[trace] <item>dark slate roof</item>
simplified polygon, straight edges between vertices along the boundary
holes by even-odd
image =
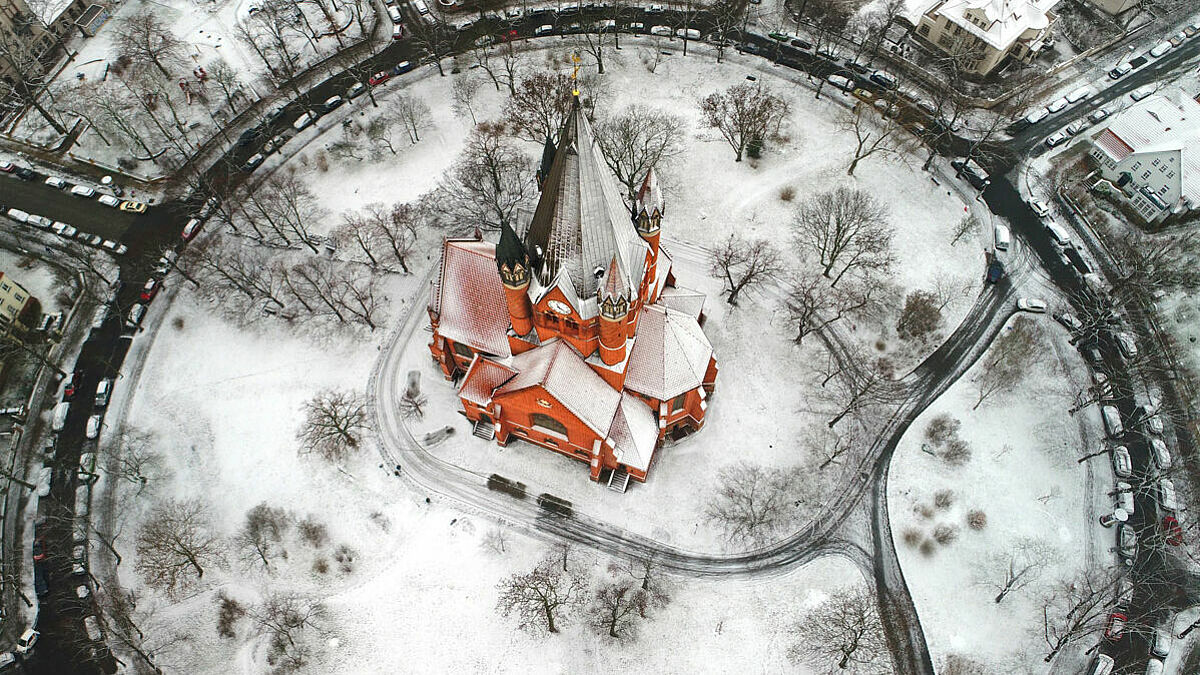
[[[525,237],[526,249],[539,267],[538,274],[544,287],[552,287],[566,281],[564,290],[568,298],[577,298],[582,301],[596,298],[600,280],[608,274],[597,275],[596,270],[607,270],[615,257],[624,288],[639,289],[648,247],[638,234],[632,222],[630,210],[622,198],[624,191],[604,162],[587,119],[576,104],[570,113],[561,133],[552,166],[543,183],[541,197]],[[583,316],[594,315],[594,311],[585,311],[580,301],[576,306]]]
[[[515,268],[519,264],[525,266],[528,270],[528,263],[526,250],[520,238],[507,223],[503,222],[501,226],[500,238],[495,251],[497,268],[507,265],[510,270]]]

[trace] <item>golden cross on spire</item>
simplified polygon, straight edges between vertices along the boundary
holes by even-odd
[[[571,60],[573,63],[573,71],[571,77],[573,89],[573,95],[578,97],[580,93],[577,87],[577,77],[580,66],[581,59],[578,53],[571,53]]]

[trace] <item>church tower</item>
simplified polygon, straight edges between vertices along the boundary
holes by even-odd
[[[614,256],[604,276],[604,283],[599,287],[597,296],[599,305],[600,351],[601,361],[610,366],[620,363],[625,359],[627,318],[630,308],[629,290],[622,280],[616,257]]]
[[[633,216],[636,229],[641,238],[649,245],[643,291],[654,288],[656,279],[661,229],[661,220],[664,209],[664,201],[654,168],[649,168],[634,202]],[[649,297],[644,291],[642,296],[647,305],[658,299]]]
[[[532,309],[528,294],[531,278],[529,257],[523,244],[518,236],[507,223],[502,223],[500,239],[495,250],[495,259],[502,283],[508,311],[513,331],[518,335],[523,336],[529,334],[532,329]]]

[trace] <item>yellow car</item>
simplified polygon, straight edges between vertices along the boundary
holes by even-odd
[[[119,207],[121,211],[136,213],[144,213],[148,208],[146,204],[141,202],[128,200],[122,202]]]

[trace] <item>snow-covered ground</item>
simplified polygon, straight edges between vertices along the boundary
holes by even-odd
[[[1084,565],[1113,566],[1114,531],[1101,528],[1096,518],[1111,509],[1112,469],[1106,456],[1095,457],[1080,465],[1076,459],[1096,449],[1102,438],[1098,411],[1093,405],[1071,416],[1067,413],[1076,392],[1090,382],[1086,365],[1060,327],[1042,314],[1046,337],[1041,347],[1044,358],[1017,387],[987,400],[975,411],[978,389],[971,379],[981,370],[975,366],[917,419],[896,450],[889,477],[889,510],[898,553],[935,661],[955,653],[986,664],[989,672],[1047,672],[1042,657],[1040,594],[1049,585]],[[995,601],[1010,552],[1027,540],[1046,548],[1046,557],[1029,586],[1012,592],[999,605]],[[973,449],[969,460],[958,467],[923,450],[929,445],[925,433],[932,419],[947,413],[961,422],[959,436]],[[1087,641],[1062,653],[1049,672],[1076,672],[1092,642]],[[957,539],[941,545],[934,538],[935,529],[944,525],[956,529]],[[986,514],[986,527],[976,530],[967,525],[967,513],[976,509]],[[935,506],[935,494],[951,490],[952,504]]]
[[[0,249],[0,270],[6,278],[11,278],[27,290],[31,296],[38,299],[43,312],[47,313],[69,309],[70,303],[62,304],[58,303],[58,293],[64,289],[56,274],[56,270],[48,264],[30,256],[25,256],[8,249]]]

